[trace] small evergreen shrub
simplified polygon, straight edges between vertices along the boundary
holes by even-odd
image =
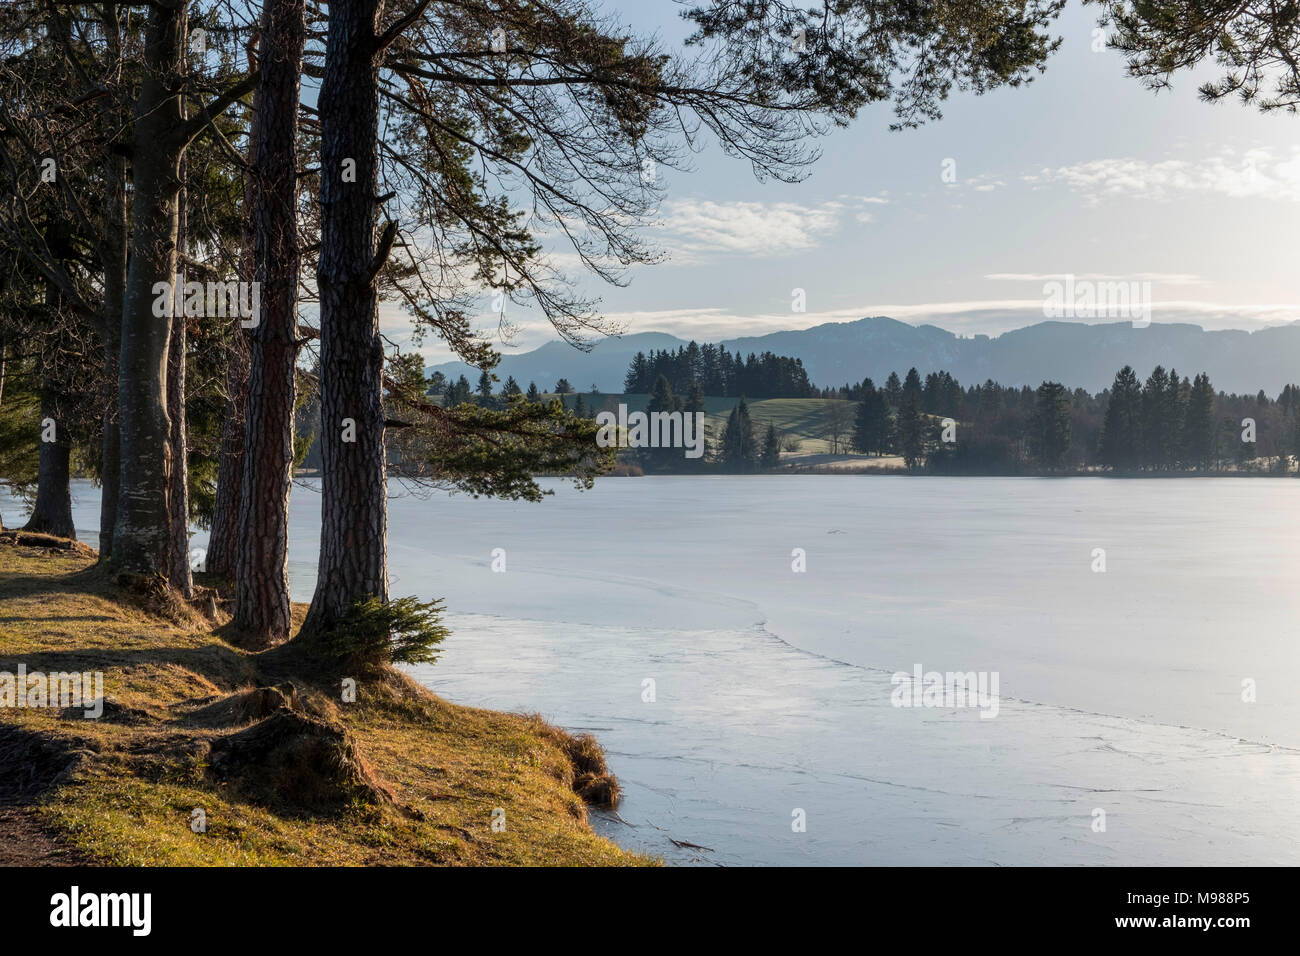
[[[434,663],[437,658],[437,647],[451,631],[440,623],[444,604],[438,600],[422,603],[413,595],[385,602],[376,596],[356,602],[334,631],[320,638],[324,649],[337,658],[361,665],[378,665],[390,663]]]

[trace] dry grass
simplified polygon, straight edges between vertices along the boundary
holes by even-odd
[[[224,642],[201,616],[153,606],[147,587],[133,595],[93,566],[93,556],[78,550],[0,542],[0,671],[13,672],[21,661],[29,671],[102,671],[112,711],[99,721],[61,715],[57,708],[0,710],[10,760],[49,777],[36,811],[75,848],[100,862],[128,865],[643,865],[657,862],[621,849],[591,831],[579,790],[595,803],[608,802],[618,791],[594,739],[569,735],[537,718],[462,707],[444,701],[393,669],[358,685],[356,703],[343,703],[338,689],[264,678],[255,655]],[[206,833],[190,829],[195,809],[206,816]],[[504,829],[493,828],[493,811],[504,810]],[[295,786],[308,788],[314,800],[295,798]],[[260,755],[248,766],[228,755]]]

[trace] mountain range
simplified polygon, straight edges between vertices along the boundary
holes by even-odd
[[[915,326],[881,316],[722,341],[729,351],[745,354],[767,351],[800,358],[814,383],[820,387],[838,386],[870,376],[879,386],[893,370],[902,376],[913,366],[922,374],[946,369],[965,386],[992,379],[1004,385],[1031,385],[1050,380],[1095,392],[1109,386],[1120,367],[1131,364],[1143,380],[1158,363],[1188,376],[1207,371],[1216,390],[1251,394],[1262,388],[1272,397],[1287,383],[1300,381],[1300,322],[1253,331],[1207,331],[1196,325],[1154,323],[1137,329],[1129,322],[1102,324],[1046,321],[995,336],[963,337],[932,325]],[[590,352],[583,353],[561,342],[552,342],[530,351],[504,357],[495,373],[503,383],[511,374],[524,389],[531,380],[546,392],[564,377],[579,391],[622,392],[624,374],[636,353],[687,345],[687,341],[669,334],[651,332],[600,340]],[[457,361],[429,367],[453,378],[463,374],[475,385],[480,371]]]

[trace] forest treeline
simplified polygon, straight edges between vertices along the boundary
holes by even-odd
[[[675,394],[685,395],[697,386],[702,394],[709,396],[763,398],[799,398],[815,396],[819,393],[811,383],[800,359],[777,355],[769,351],[742,356],[740,352],[731,353],[721,345],[691,341],[687,346],[635,354],[624,379],[624,392],[633,394],[651,392],[661,375]]]
[[[1128,366],[1118,372],[1111,387],[1096,394],[1052,382],[1014,388],[991,381],[964,387],[948,372],[892,374],[878,388],[871,379],[820,390],[809,384],[819,421],[801,436],[824,439],[830,452],[901,457],[910,471],[953,474],[1003,474],[1241,472],[1291,473],[1300,455],[1300,385],[1288,384],[1272,399],[1262,389],[1252,396],[1215,392],[1205,372],[1188,377],[1158,365],[1144,381]],[[714,420],[702,460],[691,460],[674,448],[621,452],[618,457],[651,471],[693,473],[709,470],[752,472],[780,469],[783,453],[803,451],[801,438],[765,419],[743,394],[720,423]],[[463,375],[452,381],[437,373],[424,384],[429,394],[449,406],[468,401],[488,409],[506,408],[514,395],[541,402],[543,395],[534,381],[525,390],[511,377],[499,387],[484,373],[474,389]],[[707,413],[706,394],[696,378],[683,395],[660,373],[650,387],[645,412]],[[576,390],[562,378],[544,393],[577,418],[589,419],[626,401],[628,396]],[[308,441],[313,424],[304,420],[302,438]],[[419,377],[418,363],[412,362],[408,374]]]
[[[901,380],[895,372],[878,388],[871,379],[822,392],[827,399],[820,436],[836,447],[868,455],[900,455],[908,469],[951,474],[1023,474],[1104,471],[1118,473],[1162,473],[1254,470],[1288,474],[1300,453],[1300,385],[1288,384],[1272,399],[1262,390],[1252,396],[1215,392],[1206,373],[1187,377],[1158,365],[1143,383],[1128,365],[1118,372],[1111,387],[1096,394],[1050,381],[1035,387],[1006,387],[992,381],[964,388],[946,371],[930,373],[923,380],[914,368]],[[719,460],[741,470],[773,466],[773,454],[761,455],[770,442],[749,443],[749,455],[731,455],[725,438],[719,447]],[[732,413],[737,420],[753,418],[747,406]]]

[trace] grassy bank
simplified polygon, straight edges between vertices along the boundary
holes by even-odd
[[[593,740],[572,737],[537,718],[462,707],[443,701],[393,669],[358,684],[355,703],[343,702],[339,688],[313,686],[263,666],[268,662],[221,639],[219,627],[185,607],[162,610],[95,567],[90,549],[68,550],[0,539],[0,672],[103,672],[108,708],[98,720],[54,707],[0,708],[0,775],[10,779],[5,796],[83,859],[111,864],[214,865],[635,865],[653,862],[598,837],[588,825],[586,807],[574,788],[590,790],[603,761]],[[207,832],[194,832],[198,810],[202,812]]]

